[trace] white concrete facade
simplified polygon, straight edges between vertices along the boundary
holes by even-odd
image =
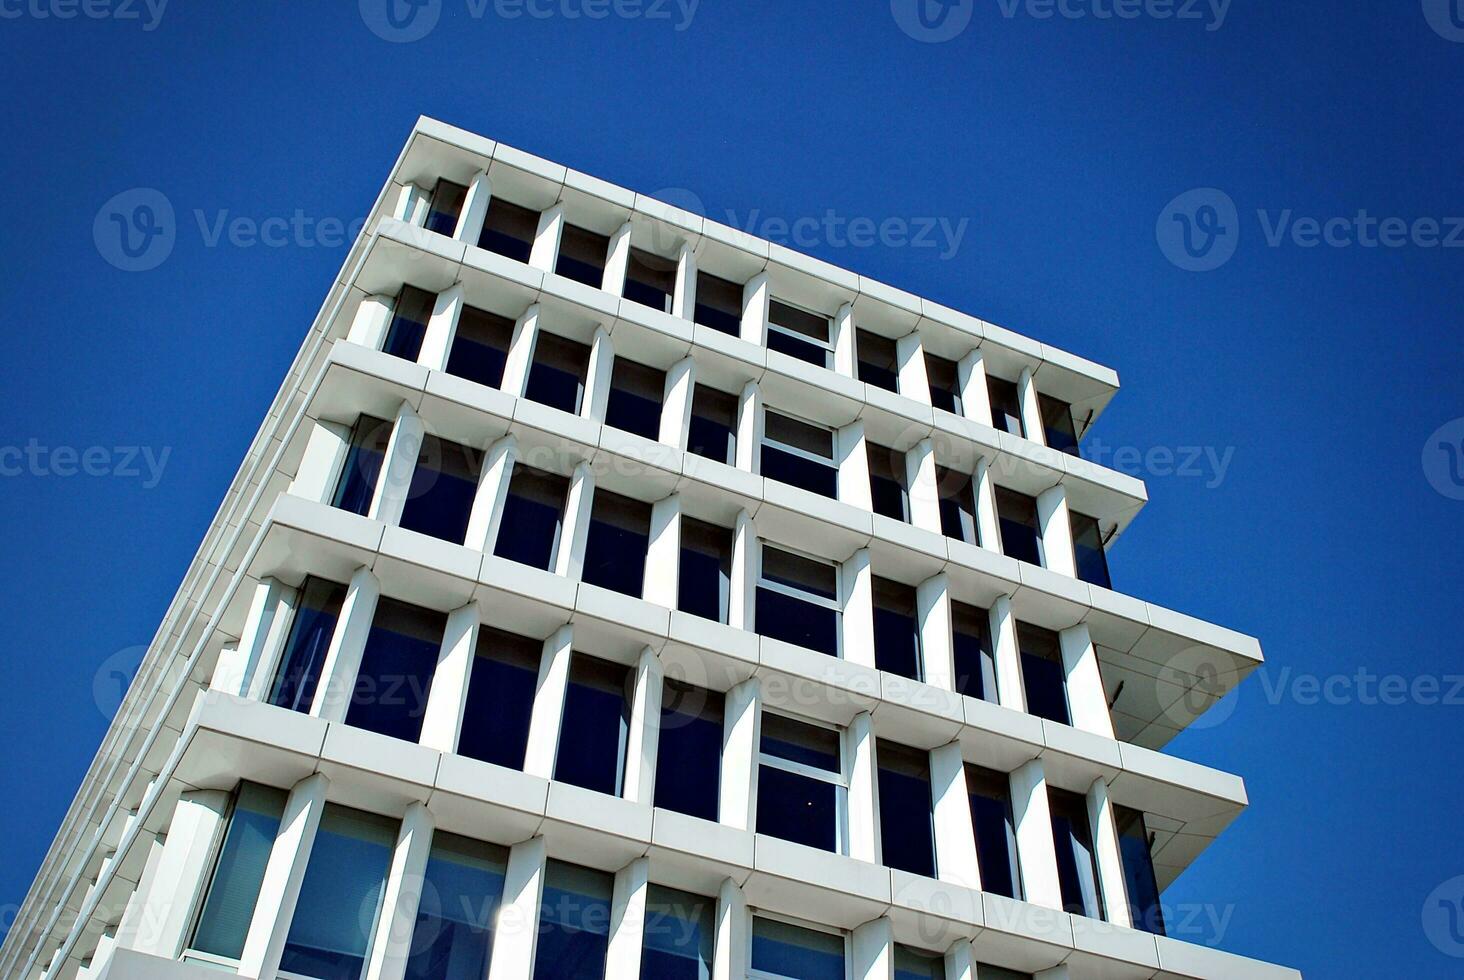
[[[529,980],[539,953],[547,881],[562,864],[609,874],[603,976],[642,977],[653,894],[670,888],[706,902],[712,978],[762,977],[752,937],[761,918],[842,936],[848,978],[889,977],[911,951],[943,960],[947,977],[978,980],[987,966],[1043,977],[1296,977],[1293,972],[1136,927],[1120,839],[1124,812],[1147,819],[1157,887],[1171,882],[1246,804],[1240,780],[1156,752],[1197,714],[1184,679],[1205,664],[1232,686],[1261,660],[1256,641],[1081,580],[1072,514],[1093,518],[1111,540],[1145,502],[1143,484],[1047,447],[1039,395],[1070,405],[1089,427],[1118,387],[1114,372],[985,322],[426,118],[415,130],[243,471],[128,699],[0,955],[0,977],[282,977],[281,964],[327,807],[367,813],[391,825],[378,914],[363,918],[363,979],[397,980],[406,974],[433,844],[447,834],[507,849],[487,980]],[[239,957],[219,960],[190,949],[242,780],[286,794]],[[777,836],[762,818],[781,798],[758,799],[770,762],[764,722],[774,715],[837,734],[836,831],[832,850]],[[415,739],[349,725],[380,618],[404,603],[441,617]],[[522,764],[513,769],[459,754],[472,727],[475,670],[493,630],[528,638],[537,649]],[[662,725],[668,681],[715,695],[717,802],[706,818],[657,805],[661,765],[682,730]],[[569,740],[589,662],[624,671],[624,705],[615,793],[602,793],[558,778],[583,746]],[[930,873],[892,866],[895,801],[880,802],[887,744],[927,760]],[[295,711],[272,702],[303,623],[310,579],[340,586],[339,614],[320,642],[313,695]],[[468,447],[471,473],[455,541],[424,534],[416,474],[448,445]],[[970,804],[969,766],[997,774],[1010,803],[1018,894],[1001,895]],[[765,424],[770,409],[827,434],[833,496],[766,475],[784,441]],[[513,481],[522,467],[562,480],[565,492],[544,568],[504,557],[527,520]],[[1053,793],[1078,795],[1103,914],[1074,913],[1055,836]],[[486,313],[507,323],[498,383],[487,385],[450,371],[467,322]],[[725,533],[718,622],[682,608],[699,581],[682,556],[703,524]],[[646,434],[614,427],[622,361],[665,373],[658,416]],[[813,364],[768,345],[775,302],[827,318],[828,364]],[[575,411],[543,401],[541,337],[551,333],[585,349]],[[1043,565],[1020,562],[1004,551],[997,488],[1032,498]],[[539,215],[523,264],[478,245],[499,198]],[[390,423],[361,513],[331,505],[362,460],[352,434],[363,415]],[[608,538],[598,505],[614,496],[647,514],[639,574],[617,578],[627,538]],[[385,352],[404,285],[434,293],[415,359]],[[770,599],[799,595],[773,548],[825,569],[834,585],[802,615],[778,614]],[[897,393],[859,379],[858,329],[895,339]],[[596,286],[555,273],[568,240],[588,230],[608,241]],[[892,448],[908,502],[903,521],[884,514],[870,472],[873,446]],[[730,332],[698,320],[701,274],[741,286]],[[666,312],[636,303],[637,250],[673,264]],[[697,394],[704,385],[731,401],[729,456],[709,452]],[[892,659],[889,584],[910,589],[913,669]],[[961,416],[932,407],[927,351],[956,363]],[[425,231],[428,202],[439,179],[465,188],[452,234]],[[1026,437],[993,429],[988,378],[1014,383]],[[977,694],[965,628],[972,608],[990,659],[990,687]],[[1023,635],[1034,628],[1056,636],[1055,673],[1038,671]],[[1037,716],[1046,676],[1058,676],[1066,719]],[[834,656],[789,637],[830,617]],[[967,492],[968,536],[951,526],[951,500]]]

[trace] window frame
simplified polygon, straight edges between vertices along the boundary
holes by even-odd
[[[474,245],[479,248],[512,261],[521,261],[526,263],[531,256],[539,225],[542,221],[543,212],[517,203],[505,197],[492,195],[485,213],[484,224]],[[490,235],[517,240],[507,233],[493,228],[491,222],[495,205],[499,206],[501,214],[507,207],[534,216],[535,231],[531,233],[527,243],[529,253],[522,261],[514,256],[483,244],[484,239]]]
[[[762,430],[758,458],[758,475],[827,499],[839,500],[840,467],[838,461],[838,429],[818,422],[812,422],[771,407],[763,405]],[[776,450],[830,469],[834,478],[834,493],[829,495],[771,477],[765,477],[762,449],[770,447]],[[830,439],[830,455],[825,458],[804,449],[786,443],[769,434],[768,415],[776,415],[808,427],[828,432]]]
[[[754,588],[754,608],[756,608],[756,594],[759,589],[765,588],[796,600],[805,601],[834,612],[836,617],[835,629],[836,651],[834,655],[837,659],[843,659],[843,613],[844,575],[842,563],[778,543],[769,544],[765,539],[758,538],[758,578]],[[834,597],[830,599],[811,593],[804,592],[794,587],[766,578],[764,554],[767,547],[807,560],[833,567],[835,573],[834,584]],[[754,630],[755,635],[762,636],[761,630]]]
[[[623,294],[630,293],[632,284],[642,290],[654,291],[664,297],[661,306],[654,306],[633,295],[621,295],[628,301],[671,316],[675,303],[679,261],[674,258],[669,258],[632,244],[628,250],[625,285],[622,289]],[[637,266],[652,274],[669,278],[668,287],[664,289],[660,286],[647,281],[651,276],[638,275]],[[656,269],[658,263],[669,264],[669,269]]]
[[[870,479],[871,509],[874,514],[906,524],[912,524],[911,492],[908,468],[908,454],[866,439],[866,462]],[[896,517],[879,509],[880,494],[876,488],[880,485],[876,481],[887,481],[894,484],[899,491],[902,516]],[[888,461],[888,475],[884,470]]]
[[[852,932],[823,924],[800,919],[795,917],[758,908],[748,908],[748,915],[753,921],[749,923],[745,950],[748,967],[748,980],[799,980],[799,978],[759,970],[752,967],[752,955],[755,930],[755,920],[760,918],[809,931],[840,938],[843,943],[843,956],[846,977],[852,957]]]
[[[606,400],[604,425],[653,442],[660,441],[661,428],[665,415],[665,391],[667,371],[620,355],[615,355],[612,362]],[[615,417],[624,409],[617,409],[627,399],[646,402],[655,406],[654,421],[651,432],[644,432],[616,423],[626,421]],[[658,384],[641,384],[655,380]],[[636,389],[645,387],[645,392]]]
[[[1005,486],[995,485],[992,495],[996,505],[996,519],[1001,555],[1046,569],[1048,560],[1041,509],[1037,497]],[[1009,550],[1020,548],[1016,542],[1009,546],[1007,539],[1007,525],[1024,528],[1030,531],[1035,557],[1035,561]],[[1031,524],[1010,515],[1012,508],[1019,503],[1025,513],[1030,512]],[[1003,508],[1003,500],[1007,501],[1009,506]]]
[[[433,189],[427,200],[427,210],[423,225],[424,229],[451,239],[462,219],[462,209],[466,205],[470,187],[441,176],[434,185]],[[447,192],[457,197],[457,211],[452,217],[452,228],[445,231],[439,228],[433,228],[433,218],[438,215],[448,215],[447,211],[438,209],[436,205],[444,198],[440,197],[448,188],[453,188]]]
[[[921,622],[918,586],[913,586],[894,578],[871,574],[871,606],[873,614],[877,620],[881,609],[892,615],[905,616],[902,612],[895,609],[889,601],[892,593],[908,593],[909,603],[914,676],[906,675],[885,666],[880,666],[880,630],[876,627],[873,632],[874,652],[877,669],[921,683],[925,682],[927,676],[926,651]],[[889,663],[888,651],[884,659]]]
[[[744,312],[746,285],[702,269],[697,269],[696,282],[696,299],[689,318],[693,323],[729,336],[740,337]],[[735,312],[722,309],[709,303],[702,302],[705,292],[703,285],[706,279],[716,280],[719,287],[723,284],[735,288],[738,294],[738,300]],[[731,318],[734,322],[726,325],[734,329],[728,329],[722,325],[702,319],[700,315],[704,308],[712,313]]]
[[[593,354],[592,346],[569,336],[550,330],[540,329],[536,334],[525,380],[522,399],[578,417],[584,413],[589,391]],[[536,371],[541,369],[576,377],[578,384],[574,408],[567,408],[531,394],[535,386]],[[571,353],[576,361],[576,372],[571,372],[561,363],[569,360]],[[583,350],[583,366],[579,365],[578,359]]]
[[[778,350],[765,342],[764,346],[771,352],[776,352],[803,362],[828,369],[832,369],[834,363],[835,341],[834,334],[835,330],[834,317],[830,315],[773,296],[770,300],[767,321],[767,333],[776,333],[794,340],[822,349],[825,353],[824,363],[820,365],[784,351]],[[789,309],[824,321],[827,325],[827,340],[822,340],[793,328],[777,323],[773,320],[772,308],[775,303]]]
[[[895,394],[900,394],[900,365],[897,339],[887,337],[867,328],[856,327],[855,346],[855,380]],[[881,347],[888,344],[889,366],[877,362],[886,352],[879,351],[880,358],[866,356],[866,342],[871,347]],[[889,384],[883,383],[887,373]],[[866,370],[871,375],[866,377]]]
[[[845,742],[847,733],[845,729],[837,725],[789,712],[763,710],[764,719],[768,713],[803,725],[834,733],[837,741],[839,756],[839,772],[823,769],[765,753],[762,747],[762,724],[759,725],[758,766],[758,778],[764,765],[799,776],[835,786],[835,840],[838,849],[830,853],[847,856],[850,848],[849,837],[848,795],[850,778],[850,759]],[[758,830],[754,821],[755,833],[763,833]]]
[[[960,373],[959,362],[927,350],[923,352],[927,376],[927,383],[933,407],[962,417],[966,415],[963,394],[960,383]],[[949,370],[951,383],[949,387],[936,383],[936,371],[932,368],[938,368],[942,374]],[[951,403],[950,409],[938,403],[937,394],[948,397]]]

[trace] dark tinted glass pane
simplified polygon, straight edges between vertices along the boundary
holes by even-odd
[[[286,798],[283,792],[244,782],[239,789],[194,937],[188,948],[235,960],[241,956],[275,838],[278,832]]]
[[[721,694],[667,680],[663,690],[661,726],[658,748],[654,805],[712,821],[718,820],[720,760],[723,734],[723,698]]]
[[[937,473],[940,512],[943,534],[948,537],[971,544],[979,544],[974,491],[970,475],[939,467]]]
[[[1016,383],[988,375],[988,389],[991,401],[991,407],[994,427],[1017,436],[1025,435],[1021,419],[1020,398]]]
[[[649,534],[651,505],[602,490],[597,490],[594,497],[585,553],[582,578],[586,582],[629,595],[641,597]]]
[[[877,668],[916,680],[920,679],[920,643],[915,588],[877,576],[873,578],[875,659]]]
[[[841,772],[840,736],[836,731],[773,713],[765,713],[762,720],[760,750],[764,754],[834,773]]]
[[[831,352],[826,348],[795,335],[769,328],[767,335],[767,346],[769,350],[778,351],[800,360],[822,367],[827,367],[831,359]]]
[[[551,860],[547,864],[541,906],[539,932],[533,974],[534,980],[600,980],[604,979],[610,922],[613,876],[604,873]]]
[[[447,373],[496,388],[501,385],[505,363],[514,328],[514,322],[506,318],[471,307],[464,307],[446,368]]]
[[[983,890],[1011,898],[1020,898],[1013,812],[1010,799],[1009,780],[1007,775],[967,765],[966,776],[982,881]]]
[[[912,873],[934,878],[935,864],[932,823],[932,799],[926,754],[881,740],[878,744],[880,824],[883,864]]]
[[[802,980],[845,980],[844,939],[840,936],[802,928],[778,921],[756,917],[753,924],[751,963],[753,969],[781,976],[798,978]]]
[[[384,352],[415,362],[419,355],[424,334],[436,301],[435,294],[410,286],[404,286],[398,296],[383,347]]]
[[[434,837],[405,974],[406,980],[482,980],[486,975],[494,922],[503,891],[507,857],[503,849],[439,832]]]
[[[962,410],[957,365],[954,361],[928,353],[925,358],[930,394],[933,406],[960,415]]]
[[[567,491],[567,479],[517,464],[514,470],[494,551],[495,555],[546,570],[550,567],[558,540]]]
[[[704,272],[698,272],[694,318],[695,322],[734,336],[740,335],[744,286]]]
[[[935,953],[929,953],[913,950],[908,947],[896,946],[894,953],[894,980],[946,980],[943,955]],[[981,971],[977,980],[988,980],[987,974]]]
[[[424,437],[417,467],[414,472],[400,523],[401,527],[456,544],[463,543],[477,488],[481,459],[480,454],[468,447],[429,436]]]
[[[828,428],[810,423],[773,411],[766,411],[765,416],[765,438],[833,462],[834,432]]]
[[[711,976],[715,934],[716,900],[650,884],[648,891],[640,979],[645,980],[708,980]]]
[[[898,359],[894,340],[863,330],[856,330],[856,343],[858,358],[858,379],[892,392],[898,392]]]
[[[603,286],[604,270],[609,244],[608,237],[567,223],[563,230],[559,254],[555,270],[557,274],[569,278],[598,289]]]
[[[769,318],[770,323],[826,344],[830,338],[831,327],[829,318],[823,315],[803,310],[774,299],[770,301]]]
[[[537,232],[539,213],[498,198],[492,198],[486,215],[484,227],[478,243],[481,247],[521,262],[527,262],[530,257],[533,240]]]
[[[515,769],[523,766],[542,647],[541,642],[483,626],[480,631],[466,702],[458,753],[464,756]]]
[[[378,604],[372,627],[367,639],[346,719],[348,725],[412,742],[418,742],[427,701],[441,646],[446,618],[444,614],[383,597]]]
[[[552,334],[541,332],[536,340],[534,357],[526,386],[525,397],[576,415],[581,407],[590,353],[589,346]]]
[[[1105,588],[1112,587],[1101,528],[1097,519],[1071,512],[1071,520],[1075,553],[1077,576],[1080,580]]]
[[[891,448],[867,442],[868,467],[870,472],[872,504],[874,512],[903,522],[909,522],[909,513],[904,454]]]
[[[837,568],[833,564],[809,558],[765,544],[762,549],[762,575],[764,579],[790,586],[826,599],[835,599],[837,595]]]
[[[462,185],[446,180],[439,180],[433,193],[425,226],[430,231],[445,235],[452,236],[455,231],[467,189]]]
[[[1078,439],[1070,405],[1058,399],[1044,395],[1039,395],[1039,403],[1047,444],[1052,448],[1075,455],[1078,453]]]
[[[736,429],[739,400],[733,395],[698,384],[694,390],[687,451],[731,465],[736,465]]]
[[[1060,886],[1065,912],[1096,918],[1102,917],[1102,904],[1099,892],[1091,833],[1085,800],[1076,794],[1049,788],[1049,795]]]
[[[995,495],[1001,531],[1003,553],[1018,560],[1038,565],[1044,564],[1036,501],[1029,496],[1004,488],[997,488]]]
[[[556,780],[610,795],[620,795],[629,722],[628,671],[623,666],[575,653],[573,657],[554,776]]]
[[[997,699],[994,658],[989,635],[989,615],[985,610],[959,603],[952,603],[953,629],[953,648],[957,692],[971,697],[995,703]]]
[[[389,863],[397,831],[396,823],[381,817],[327,803],[314,843],[280,965],[281,971],[322,980],[359,980],[379,913]]]
[[[766,588],[759,588],[757,594],[756,625],[758,634],[837,657],[837,639],[838,619],[835,610],[812,604]]]
[[[1028,711],[1032,714],[1063,724],[1071,724],[1065,689],[1065,674],[1057,634],[1041,628],[1019,623],[1016,629],[1021,656],[1023,681]]]
[[[333,506],[365,517],[369,512],[392,430],[392,424],[378,418],[362,415],[352,431],[351,443],[331,502]]]
[[[671,312],[678,262],[633,247],[630,252],[624,298],[666,313]]]
[[[836,817],[837,789],[833,784],[763,765],[759,773],[757,832],[782,839],[833,852],[838,850]]]
[[[659,438],[661,417],[665,385],[665,372],[617,357],[613,364],[611,388],[607,405],[606,424],[654,440]]]
[[[764,444],[761,456],[762,476],[830,498],[837,498],[838,470],[831,464],[820,463],[782,450],[769,444]]]
[[[1158,884],[1154,868],[1149,834],[1143,812],[1115,805],[1114,810],[1127,893],[1134,927],[1158,935],[1166,935],[1166,930]]]
[[[716,622],[727,623],[731,576],[732,534],[730,530],[682,517],[680,564],[678,580],[678,609]]]
[[[302,586],[295,614],[268,700],[271,705],[308,713],[312,705],[320,674],[347,590],[346,586],[309,577]]]

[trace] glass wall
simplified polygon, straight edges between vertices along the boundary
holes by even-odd
[[[844,935],[801,927],[782,921],[758,916],[753,919],[751,960],[752,976],[759,978],[776,978],[785,980],[846,980],[846,943]]]
[[[324,809],[281,961],[280,972],[322,980],[360,980],[380,915],[382,897],[398,827],[394,820],[328,803]]]
[[[435,836],[424,880],[406,973],[406,980],[482,980],[486,976],[496,914],[502,898],[508,855],[504,848],[440,832]]]
[[[640,980],[710,980],[716,929],[716,900],[652,884],[648,888]]]
[[[241,784],[234,799],[228,824],[192,939],[188,946],[189,950],[228,960],[236,960],[241,956],[271,851],[280,826],[287,795],[282,791],[245,782]]]
[[[546,866],[533,980],[602,980],[605,976],[614,877],[609,874],[551,859]]]
[[[306,579],[300,588],[293,619],[267,699],[270,704],[300,712],[310,712],[319,678],[347,591],[346,586],[313,577]]]

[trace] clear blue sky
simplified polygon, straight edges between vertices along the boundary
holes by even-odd
[[[1181,736],[1171,751],[1246,776],[1253,806],[1167,894],[1167,901],[1232,907],[1223,947],[1304,967],[1312,977],[1455,975],[1462,966],[1428,941],[1425,898],[1464,867],[1460,781],[1453,769],[1464,705],[1380,704],[1355,688],[1313,705],[1300,675],[1435,677],[1464,672],[1458,631],[1464,503],[1434,490],[1429,475],[1451,487],[1430,434],[1464,413],[1459,313],[1464,307],[1464,248],[1321,246],[1267,240],[1268,224],[1357,216],[1444,219],[1464,213],[1464,43],[1451,42],[1447,0],[1344,3],[1238,1],[1185,18],[1098,19],[1093,2],[1068,0],[1074,19],[993,0],[950,13],[944,43],[921,43],[902,30],[889,4],[703,0],[692,16],[571,18],[585,0],[538,0],[547,20],[442,0],[436,28],[415,43],[390,43],[371,31],[353,3],[173,3],[157,19],[55,19],[51,0],[3,0],[0,33],[6,220],[0,224],[6,338],[0,448],[105,447],[85,475],[50,454],[0,476],[0,602],[12,679],[0,688],[1,905],[19,902],[104,731],[115,698],[106,675],[148,642],[346,250],[305,235],[278,246],[209,241],[220,219],[355,219],[369,207],[417,114],[430,114],[639,190],[691,192],[713,217],[919,219],[969,220],[956,248],[858,247],[820,230],[806,251],[1117,367],[1125,386],[1095,432],[1106,447],[1208,447],[1229,466],[1169,476],[1161,455],[1145,473],[1152,501],[1111,555],[1119,589],[1261,636],[1271,665],[1220,724]],[[111,196],[138,187],[159,189],[177,211],[177,246],[156,270],[122,272],[94,245],[93,221]],[[1213,272],[1184,271],[1165,257],[1155,227],[1177,229],[1168,203],[1193,188],[1219,188],[1237,208],[1187,216],[1239,230],[1236,254]],[[162,478],[115,448],[148,446]]]

